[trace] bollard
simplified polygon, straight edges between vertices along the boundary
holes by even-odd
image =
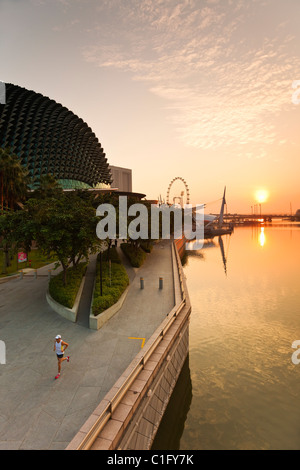
[[[161,276],[159,279],[159,289],[163,289],[163,279]]]
[[[141,277],[140,280],[140,288],[143,289],[144,289],[144,278]]]
[[[50,281],[51,277],[51,269],[49,269],[48,272],[48,278]]]
[[[34,274],[35,279],[37,279],[37,269],[35,269]]]
[[[20,279],[23,279],[23,270],[21,270],[20,273]]]

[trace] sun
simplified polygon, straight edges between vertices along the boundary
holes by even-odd
[[[266,202],[269,196],[269,192],[267,190],[263,189],[260,189],[256,191],[255,196],[256,200],[258,203],[262,203]]]

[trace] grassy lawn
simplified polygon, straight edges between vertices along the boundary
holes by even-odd
[[[34,249],[29,253],[28,257],[28,261],[20,263],[17,262],[17,255],[14,255],[11,261],[11,266],[6,269],[6,273],[3,272],[4,255],[2,249],[0,252],[0,277],[3,277],[11,275],[19,271],[19,270],[31,267],[32,268],[37,269],[50,263],[57,261],[55,257],[46,258],[38,249]],[[31,263],[28,263],[30,259]]]

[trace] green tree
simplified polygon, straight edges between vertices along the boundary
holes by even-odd
[[[2,272],[3,274],[7,272],[7,269],[10,265],[10,257],[12,254],[12,250],[15,238],[14,234],[15,226],[13,218],[13,212],[9,211],[3,211],[0,215],[0,235],[1,233],[0,242],[0,246],[3,251],[4,256],[3,257],[3,263]]]
[[[27,204],[29,216],[32,219],[34,227],[34,237],[39,247],[46,255],[55,254],[61,264],[63,271],[63,284],[67,285],[67,269],[72,264],[76,267],[82,258],[88,259],[90,253],[99,250],[101,242],[96,236],[96,225],[98,220],[96,217],[94,209],[89,198],[82,197],[82,193],[75,191],[68,193],[63,193],[59,196],[45,199],[39,199],[31,198]]]
[[[17,204],[22,203],[26,198],[30,180],[28,171],[24,168],[16,155],[10,153],[9,149],[0,148],[0,201],[1,213],[5,209],[9,209],[14,210]]]
[[[49,175],[43,175],[40,177],[38,189],[37,187],[32,194],[32,197],[39,199],[44,199],[54,197],[61,196],[63,190],[53,175],[47,174]]]
[[[23,210],[12,211],[8,210],[0,214],[0,231],[1,235],[0,240],[0,246],[3,250],[4,255],[3,262],[2,273],[6,273],[8,268],[11,264],[11,257],[17,253],[18,249],[23,249],[28,254],[31,250],[32,241],[34,236],[34,228],[32,220],[28,216],[27,211]]]

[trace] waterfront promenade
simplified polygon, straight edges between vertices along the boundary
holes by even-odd
[[[0,449],[20,449],[47,450],[64,449],[132,360],[141,349],[143,338],[147,341],[174,305],[174,285],[172,265],[171,244],[168,240],[163,240],[155,246],[142,267],[137,270],[126,265],[131,282],[127,296],[121,309],[98,332],[85,327],[83,322],[73,323],[63,318],[52,310],[46,300],[49,266],[39,269],[37,278],[27,275],[22,279],[18,278],[0,284],[0,340],[4,341],[6,346],[6,364],[0,365]],[[71,361],[62,363],[62,374],[58,380],[53,379],[57,372],[57,360],[53,349],[55,334],[62,334],[62,339],[69,343],[67,351]],[[163,290],[158,289],[160,276],[163,276]],[[144,289],[140,289],[140,277],[144,278]]]

